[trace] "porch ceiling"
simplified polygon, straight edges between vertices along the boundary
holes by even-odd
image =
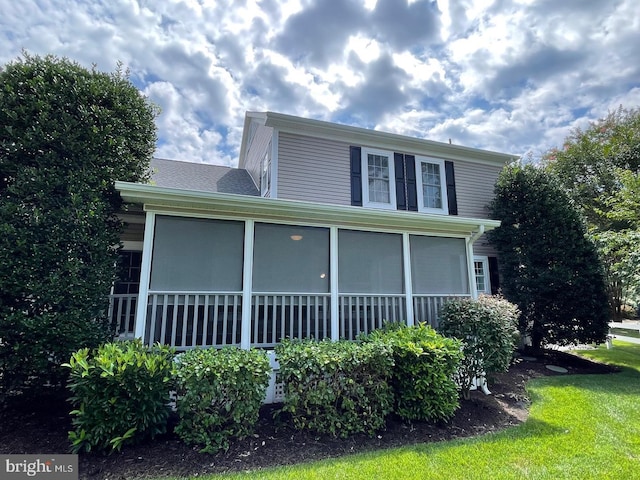
[[[396,230],[426,233],[438,233],[459,236],[470,236],[484,226],[484,232],[499,227],[500,222],[495,220],[436,215],[413,212],[367,209],[367,208],[257,197],[219,193],[198,192],[126,182],[116,182],[115,186],[125,202],[143,205],[146,211],[217,217],[228,217],[290,223],[300,223],[327,226],[333,225],[345,227],[378,230]]]

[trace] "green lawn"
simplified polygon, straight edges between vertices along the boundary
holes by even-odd
[[[618,335],[637,338],[640,338],[640,333],[637,329],[615,328],[611,328],[610,333],[614,335]]]
[[[640,346],[614,341],[614,349],[608,350],[604,347],[583,353],[586,357],[626,367],[621,373],[606,375],[582,375],[546,377],[531,382],[528,387],[533,402],[529,419],[524,424],[502,432],[472,439],[415,446],[355,455],[329,460],[244,474],[203,477],[208,479],[227,478],[258,479],[540,479],[636,479],[640,468]]]

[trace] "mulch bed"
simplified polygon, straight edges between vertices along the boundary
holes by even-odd
[[[547,351],[534,361],[521,359],[514,363],[508,372],[490,380],[489,387],[493,395],[486,396],[479,392],[472,392],[471,399],[461,401],[461,407],[448,423],[416,423],[409,425],[394,418],[389,419],[386,429],[374,437],[359,435],[344,440],[297,431],[273,419],[275,406],[263,406],[255,434],[247,439],[234,443],[227,452],[216,454],[200,454],[197,450],[184,445],[172,432],[145,444],[124,447],[122,451],[108,455],[93,453],[80,455],[80,479],[126,479],[171,476],[194,476],[208,473],[251,470],[341,456],[357,452],[481,435],[522,423],[528,416],[528,397],[524,385],[532,378],[559,374],[544,367],[549,364],[565,367],[572,374],[612,373],[612,367],[594,363],[571,354],[558,351]],[[12,401],[0,415],[0,453],[26,454],[67,453],[69,446],[67,433],[71,428],[68,403],[61,396],[47,395],[33,401]]]

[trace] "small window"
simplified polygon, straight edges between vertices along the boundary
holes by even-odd
[[[362,149],[363,193],[364,200],[363,205],[369,207],[395,209],[396,205],[395,179],[393,155],[391,152],[364,148]]]
[[[475,277],[476,287],[478,294],[485,294],[490,295],[491,291],[488,262],[488,258],[480,256],[481,257],[474,257],[474,273]]]
[[[137,294],[139,290],[141,268],[142,256],[142,252],[136,251],[129,251],[121,250],[118,255],[119,259],[118,266],[119,270],[118,273],[119,275],[114,284],[114,294]]]
[[[261,194],[262,197],[270,197],[271,183],[271,144],[270,142],[264,155],[261,162],[261,180],[260,184]]]
[[[428,213],[447,214],[448,210],[446,190],[445,167],[444,160],[426,157],[416,157],[416,168],[418,188],[418,205],[419,211]]]

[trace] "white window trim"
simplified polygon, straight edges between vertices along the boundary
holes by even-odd
[[[483,291],[477,290],[478,294],[482,294],[491,295],[491,287],[489,265],[488,260],[488,256],[474,256],[473,259],[474,264],[473,267],[473,279],[476,283],[475,264],[477,262],[482,262],[483,266],[485,285],[485,290]],[[476,289],[477,289],[477,282],[476,284]]]
[[[361,150],[361,169],[363,200],[363,207],[382,209],[397,209],[396,202],[395,169],[394,153],[389,151],[362,147]],[[389,187],[390,203],[374,202],[369,201],[368,154],[386,156],[389,160]]]
[[[274,128],[271,141],[271,157],[270,161],[271,165],[271,176],[270,191],[269,198],[278,198],[278,167],[279,159],[278,161],[279,137],[279,131]]]
[[[431,157],[417,156],[416,155],[415,160],[416,177],[417,181],[416,186],[417,186],[418,208],[419,212],[445,215],[449,214],[446,180],[445,162],[441,159]],[[437,164],[440,168],[441,178],[441,186],[440,184],[442,203],[442,208],[431,208],[425,207],[424,202],[422,176],[421,164],[423,163]]]

